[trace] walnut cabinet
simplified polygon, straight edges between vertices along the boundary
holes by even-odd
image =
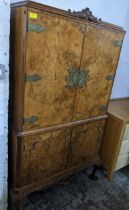
[[[11,173],[11,192],[16,193],[20,196],[37,189],[46,186],[67,175],[80,170],[90,164],[101,164],[100,152],[103,139],[103,133],[107,116],[107,108],[119,58],[125,31],[120,27],[103,22],[91,22],[72,15],[65,11],[42,5],[29,1],[12,4],[11,15],[11,70],[10,80],[11,84],[10,91],[10,135]]]

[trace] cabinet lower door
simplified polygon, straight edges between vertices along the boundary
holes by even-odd
[[[80,166],[93,160],[96,158],[98,158],[100,154],[100,148],[102,143],[104,127],[105,125],[105,120],[100,120],[102,121],[98,121],[83,125],[73,128],[71,143],[71,145],[69,153],[69,167],[72,167],[80,165]]]
[[[17,178],[21,179],[19,181],[20,187],[23,186],[31,184],[36,182],[45,180],[50,177],[60,172],[65,169],[67,161],[68,151],[69,146],[70,142],[70,133],[71,129],[65,129],[61,130],[35,135],[23,137],[18,139],[18,143],[19,149],[18,153],[20,160],[17,167],[21,166],[20,167],[20,174]]]

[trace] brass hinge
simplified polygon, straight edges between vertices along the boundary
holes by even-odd
[[[41,80],[42,78],[43,77],[37,74],[32,74],[34,75],[26,75],[26,79],[25,77],[26,81],[28,81],[35,82]]]
[[[36,116],[30,116],[32,117],[25,118],[23,119],[23,123],[26,124],[30,124],[34,123],[40,119]]]
[[[109,80],[113,81],[115,77],[115,75],[108,75],[106,78],[106,80],[111,81]]]
[[[121,48],[122,46],[123,41],[121,40],[115,40],[111,43],[116,47],[117,47]]]
[[[33,23],[28,23],[28,29],[27,27],[28,31],[33,31],[37,33],[41,33],[45,31],[46,30],[41,24]]]
[[[68,69],[68,76],[65,77],[65,81],[68,83],[64,86],[68,88],[72,88],[83,87],[85,84],[86,86],[87,81],[91,80],[90,79],[89,72],[89,70],[81,70],[78,68],[72,68]]]
[[[102,112],[106,112],[107,108],[107,106],[103,105],[99,107],[99,110]]]

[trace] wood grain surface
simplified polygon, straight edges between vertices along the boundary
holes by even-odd
[[[20,179],[21,186],[25,186],[39,181],[47,179],[64,170],[67,170],[67,168],[75,168],[78,164],[78,167],[85,164],[89,161],[89,162],[96,159],[97,161],[100,154],[100,148],[102,141],[103,133],[106,120],[101,120],[94,122],[90,123],[76,127],[58,130],[57,131],[49,132],[37,135],[33,135],[24,137],[19,137],[19,148],[23,151],[19,151],[21,155],[21,163],[19,163],[21,166],[21,181]]]
[[[89,160],[89,161],[96,158],[100,155],[100,150],[103,138],[103,134],[106,120],[102,120],[100,121],[94,122],[84,125],[79,126],[73,129],[72,135],[70,148],[68,161],[69,167],[73,167],[75,165],[79,165],[83,164]]]
[[[86,83],[88,84],[82,87],[84,88],[79,88],[77,91],[76,101],[75,108],[74,116],[74,120],[78,120],[91,117],[96,116],[102,115],[106,113],[109,100],[112,87],[113,81],[108,80],[106,79],[109,75],[114,76],[116,71],[117,66],[120,53],[120,47],[116,47],[112,44],[114,40],[123,40],[124,35],[120,33],[116,33],[115,31],[111,30],[106,30],[102,27],[98,26],[98,27],[87,25],[85,35],[85,39],[83,51],[83,54],[80,68],[86,71],[88,70],[89,72],[90,80]]]
[[[27,33],[27,42],[26,65],[26,74],[29,75],[38,74],[43,78],[36,82],[31,82],[27,81],[25,85],[24,117],[28,118],[32,116],[36,116],[40,119],[36,123],[27,125],[27,124],[24,125],[24,129],[29,129],[47,126],[49,125],[70,122],[72,119],[72,115],[74,107],[74,100],[76,92],[76,89],[72,88],[72,89],[65,87],[67,84],[65,80],[66,76],[68,76],[68,69],[73,68],[79,68],[81,56],[85,27],[83,24],[78,24],[77,22],[63,19],[59,18],[55,16],[51,16],[46,13],[41,13],[36,10],[32,11],[38,14],[38,18],[35,20],[28,18],[28,22],[31,23],[41,24],[45,28],[45,32],[39,33],[33,32],[31,31]]]
[[[21,175],[22,181],[21,180],[22,186],[30,184],[34,182],[40,181],[42,179],[46,180],[45,179],[51,176],[54,176],[54,174],[58,173],[66,168],[68,152],[70,140],[71,129],[62,129],[64,130],[60,130],[43,134],[39,135],[33,135],[29,137],[25,137],[20,140],[23,148],[21,162],[22,160],[22,177]]]

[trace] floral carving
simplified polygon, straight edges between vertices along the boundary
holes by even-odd
[[[70,11],[72,10],[68,9],[68,14],[70,14],[76,17],[78,17],[82,19],[88,20],[89,21],[98,22],[102,22],[102,21],[99,17],[99,19],[92,14],[92,10],[91,12],[89,8],[84,8],[86,9],[82,9],[81,11]]]

